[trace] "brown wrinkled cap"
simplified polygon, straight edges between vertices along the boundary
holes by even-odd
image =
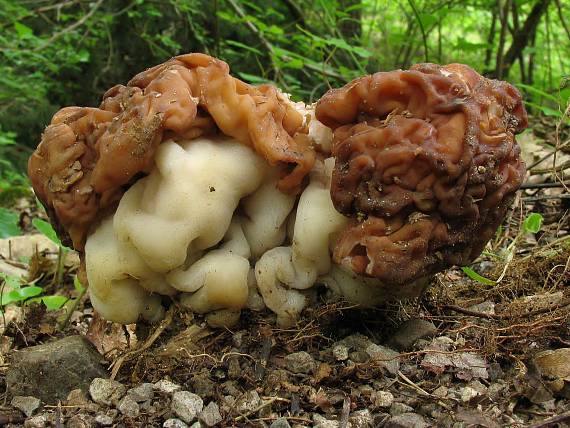
[[[355,272],[396,284],[403,284],[454,265],[466,265],[478,256],[501,222],[516,190],[524,178],[525,168],[514,136],[527,127],[527,117],[519,92],[509,83],[484,78],[467,66],[459,64],[443,66],[432,64],[419,64],[406,71],[381,72],[355,80],[342,88],[328,91],[316,106],[316,118],[334,129],[333,151],[336,161],[332,179],[331,196],[336,210],[353,218],[336,243],[333,255],[335,262],[348,266]]]
[[[112,211],[130,184],[139,177],[152,169],[154,156],[158,145],[167,139],[186,140],[213,133],[220,132],[252,147],[271,164],[283,166],[283,176],[279,184],[282,191],[296,191],[314,163],[315,155],[309,144],[302,117],[272,85],[252,86],[230,76],[227,63],[203,54],[188,54],[179,56],[136,75],[126,86],[118,85],[107,91],[99,108],[77,107],[64,108],[55,114],[44,133],[40,144],[29,160],[28,171],[36,194],[45,207],[60,236],[78,250],[82,250],[90,227],[102,216]]]

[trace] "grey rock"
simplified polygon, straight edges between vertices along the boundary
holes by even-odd
[[[42,414],[27,419],[25,420],[24,425],[25,428],[45,428],[48,424],[48,416],[44,414]]]
[[[388,342],[388,345],[400,351],[410,349],[417,340],[429,337],[433,337],[437,332],[436,326],[430,321],[419,319],[410,319],[402,324],[393,335]]]
[[[405,404],[398,402],[394,402],[396,403],[393,403],[390,409],[390,415],[393,416],[397,416],[402,414],[407,413],[413,412],[413,408]]]
[[[312,372],[316,369],[316,365],[315,361],[312,356],[308,353],[304,351],[298,352],[286,355],[284,359],[287,369],[294,373],[299,373],[308,374]]]
[[[95,416],[95,423],[99,426],[110,426],[113,424],[114,418],[108,415],[104,414],[99,414]]]
[[[288,421],[285,417],[281,417],[272,422],[272,423],[269,428],[291,428],[291,427]]]
[[[201,397],[188,391],[176,391],[173,395],[171,406],[172,411],[182,420],[187,423],[191,423],[203,409],[203,401]]]
[[[353,428],[374,428],[374,421],[371,412],[367,409],[359,410],[352,413],[349,418],[349,423],[351,423]]]
[[[312,428],[338,428],[339,426],[339,422],[337,421],[329,420],[322,416],[322,415],[314,413],[312,418],[314,423]]]
[[[391,407],[394,401],[394,397],[392,393],[388,391],[376,391],[371,395],[372,403],[377,407],[381,407],[386,408]]]
[[[80,414],[78,414],[73,416],[67,421],[66,428],[91,428],[93,425],[93,419],[88,415]]]
[[[181,386],[174,383],[168,380],[161,380],[153,384],[153,389],[158,392],[169,395],[172,394],[177,391],[181,390]]]
[[[370,359],[375,361],[378,365],[386,369],[390,374],[396,375],[399,369],[400,365],[399,357],[399,353],[389,348],[372,343],[366,348],[366,352],[370,357]]]
[[[154,398],[153,384],[149,383],[144,383],[128,390],[127,395],[131,397],[135,402],[139,403],[151,400]]]
[[[126,387],[119,382],[113,380],[100,378],[96,378],[91,383],[89,390],[90,395],[93,401],[99,404],[108,405],[116,405],[126,392]]]
[[[236,409],[240,413],[249,413],[253,411],[261,404],[261,400],[258,393],[254,390],[246,392],[243,396],[238,398],[235,404]]]
[[[404,413],[400,415],[394,416],[385,424],[385,428],[425,428],[429,427],[429,425],[422,416],[415,413]]]
[[[41,406],[41,402],[38,398],[30,396],[14,396],[10,404],[21,411],[28,417],[32,416],[35,411]]]
[[[194,423],[189,427],[192,428],[203,428],[202,422],[198,421]]]
[[[349,347],[342,343],[336,343],[332,348],[332,353],[334,357],[337,361],[344,361],[348,359],[349,355]]]
[[[176,418],[172,418],[167,420],[163,423],[163,428],[188,428],[187,424],[181,420]]]
[[[132,417],[133,418],[138,416],[140,409],[138,404],[132,396],[127,395],[118,403],[117,409],[124,415],[128,417]]]
[[[213,400],[200,412],[199,417],[200,421],[204,423],[207,427],[212,427],[222,421],[222,417],[220,413],[220,410],[217,404]]]
[[[89,404],[90,402],[83,391],[80,389],[75,389],[71,391],[70,391],[66,398],[65,403],[66,405],[71,406],[85,406]]]
[[[70,391],[78,388],[87,393],[92,379],[108,377],[108,375],[102,364],[104,360],[92,345],[83,336],[70,336],[53,342],[31,347],[15,352],[10,366],[6,375],[7,391],[12,396],[33,396],[48,404],[57,404],[58,400],[64,401]]]

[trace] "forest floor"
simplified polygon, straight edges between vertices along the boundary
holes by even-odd
[[[5,307],[0,348],[0,386],[4,393],[0,411],[0,425],[36,427],[79,427],[102,426],[133,427],[237,426],[242,427],[463,427],[541,427],[570,426],[570,204],[569,193],[559,180],[564,171],[552,172],[553,157],[559,166],[569,162],[569,151],[552,155],[554,146],[561,146],[570,133],[549,121],[534,121],[533,132],[522,136],[521,142],[531,174],[525,188],[519,193],[503,229],[472,268],[484,277],[474,281],[458,268],[438,274],[422,298],[363,310],[345,302],[322,299],[305,311],[294,329],[278,329],[271,314],[244,311],[238,325],[231,329],[210,329],[203,320],[173,303],[161,324],[121,326],[104,321],[94,313],[85,294],[58,311],[47,311],[42,304]],[[36,203],[21,199],[16,205],[27,233],[21,244],[0,245],[0,265],[27,274],[48,295],[56,292],[74,297],[82,292],[72,284],[78,261],[73,254],[67,256],[62,270],[64,287],[56,287],[58,250],[40,235],[32,235],[30,220],[37,215]],[[83,335],[98,350],[97,357],[79,341],[70,356],[62,355],[70,349],[46,351],[43,347],[74,335]],[[524,233],[523,223],[531,212],[542,215],[541,231]],[[72,373],[86,376],[78,381],[83,390],[68,391]],[[29,264],[22,261],[31,241],[41,250],[29,254]],[[548,160],[532,165],[546,155]]]

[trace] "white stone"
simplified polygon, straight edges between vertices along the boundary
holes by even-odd
[[[173,395],[171,406],[172,411],[182,420],[187,423],[191,423],[203,409],[203,401],[201,397],[188,391],[176,391]]]

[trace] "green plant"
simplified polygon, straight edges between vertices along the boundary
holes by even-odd
[[[56,272],[55,272],[52,283],[55,284],[61,284],[63,279],[64,271],[64,264],[65,258],[67,254],[71,249],[63,245],[57,234],[49,222],[46,221],[39,218],[32,219],[33,226],[41,233],[53,242],[58,246],[58,255]]]
[[[0,207],[0,239],[19,235],[21,232],[19,225],[19,216],[17,213],[2,207]]]
[[[28,304],[41,302],[45,305],[48,311],[52,311],[59,310],[69,300],[67,297],[59,295],[52,295],[42,296],[44,289],[36,285],[28,285],[20,278],[4,274],[0,272],[0,313],[3,313],[7,305],[12,304],[24,305]]]
[[[543,217],[540,213],[530,213],[523,221],[517,235],[507,247],[505,251],[505,255],[502,257],[493,254],[494,257],[502,258],[505,263],[503,270],[498,279],[494,280],[489,279],[479,274],[470,267],[467,266],[461,267],[462,271],[470,278],[482,284],[491,286],[500,283],[507,271],[508,267],[514,256],[516,246],[519,240],[525,235],[529,233],[535,234],[540,231],[542,225]]]

